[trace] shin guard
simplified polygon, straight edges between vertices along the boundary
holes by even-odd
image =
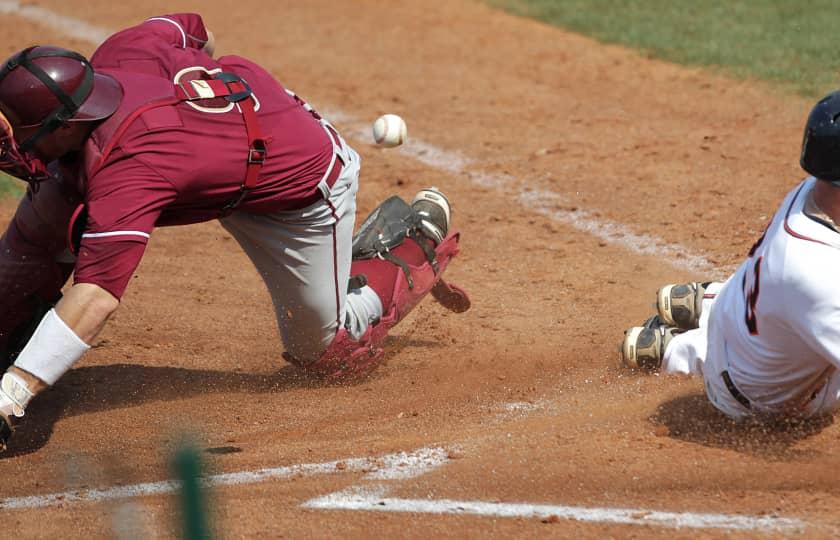
[[[367,285],[376,292],[383,308],[383,317],[370,325],[359,340],[354,340],[344,328],[340,329],[328,348],[315,362],[302,363],[286,355],[287,360],[299,366],[309,373],[330,381],[347,380],[365,375],[377,367],[384,356],[382,346],[390,330],[400,321],[429,293],[446,308],[456,312],[466,311],[470,306],[469,298],[462,288],[443,282],[442,276],[452,258],[459,253],[459,233],[447,233],[449,217],[448,202],[438,190],[423,190],[424,202],[433,199],[443,212],[437,212],[440,223],[429,224],[423,221],[433,219],[428,204],[419,211],[398,197],[391,197],[376,209],[363,223],[353,242],[353,261],[351,267],[351,288]]]
[[[328,348],[316,362],[304,366],[288,357],[286,358],[309,373],[329,381],[352,380],[372,372],[380,363],[384,355],[382,346],[390,330],[401,320],[430,292],[445,307],[455,312],[465,312],[470,306],[470,300],[463,289],[442,281],[442,275],[451,260],[459,251],[459,234],[455,232],[448,235],[434,250],[435,263],[430,262],[421,248],[410,240],[391,250],[392,254],[402,260],[406,266],[401,267],[387,260],[377,258],[353,261],[351,274],[355,276],[363,275],[367,284],[377,292],[383,305],[384,314],[380,320],[370,325],[365,333],[358,341],[353,339],[345,329],[340,330]]]

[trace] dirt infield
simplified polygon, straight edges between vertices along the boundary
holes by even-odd
[[[363,156],[361,213],[394,192],[408,197],[421,187],[436,184],[449,194],[464,250],[447,275],[472,293],[473,310],[456,316],[427,300],[396,330],[387,363],[365,382],[341,388],[310,385],[282,361],[269,298],[246,258],[217,224],[158,230],[117,314],[81,365],[31,406],[10,454],[0,461],[0,516],[20,537],[114,537],[117,521],[145,538],[175,535],[175,499],[164,489],[141,488],[135,497],[100,496],[76,503],[67,490],[105,489],[168,480],[167,453],[185,430],[197,436],[212,474],[240,473],[238,485],[219,485],[212,491],[215,526],[223,537],[454,537],[719,538],[732,530],[696,526],[699,514],[751,517],[739,537],[791,534],[790,530],[761,528],[776,517],[799,520],[794,533],[803,538],[833,537],[838,529],[840,430],[834,425],[807,426],[783,432],[737,429],[726,424],[704,400],[698,381],[631,375],[615,367],[622,331],[647,317],[657,285],[675,280],[726,275],[758,236],[783,195],[802,175],[797,163],[802,124],[811,103],[764,88],[652,60],[470,2],[271,2],[241,0],[234,11],[223,1],[182,2],[177,9],[200,11],[218,39],[218,53],[251,56],[334,121]],[[160,0],[140,4],[99,0],[42,0],[6,15],[0,54],[40,41],[92,52],[90,30],[67,28],[71,18],[81,18],[98,29],[114,30],[175,9]],[[383,462],[356,467],[342,460],[442,448],[441,462],[405,477],[371,477]],[[401,150],[374,149],[365,126],[385,111],[407,119],[410,143]],[[304,503],[359,487],[381,490],[367,510],[325,509]],[[262,480],[247,475],[260,469],[325,462],[331,474],[294,473]],[[418,501],[482,501],[498,511],[482,512],[459,503],[451,516],[423,509]],[[501,517],[513,504],[545,506],[548,517]],[[685,517],[681,530],[656,525],[657,510]],[[615,509],[629,509],[627,524],[615,523]],[[574,509],[600,509],[590,521]],[[46,22],[39,8],[58,15]],[[409,512],[388,513],[403,503]],[[5,204],[3,223],[14,208]]]

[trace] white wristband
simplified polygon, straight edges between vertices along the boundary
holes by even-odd
[[[31,374],[51,386],[78,361],[81,357],[90,347],[79,338],[61,319],[53,308],[44,317],[28,342],[14,363],[15,366]]]

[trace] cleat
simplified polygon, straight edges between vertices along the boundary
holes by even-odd
[[[688,330],[698,328],[702,309],[702,303],[707,283],[692,282],[688,283],[666,285],[658,290],[656,305],[659,316],[664,324],[676,327],[682,330]]]
[[[621,349],[621,358],[624,365],[632,369],[637,369],[645,371],[655,371],[659,369],[667,346],[670,341],[676,334],[680,333],[680,329],[665,325],[657,315],[646,321],[642,327],[634,327],[626,331],[624,340]]]
[[[437,245],[441,243],[448,233],[451,210],[450,205],[447,199],[436,187],[431,187],[418,192],[412,201],[411,206],[420,219],[419,228],[422,233]]]

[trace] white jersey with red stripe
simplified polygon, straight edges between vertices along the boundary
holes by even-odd
[[[817,392],[826,391],[826,383],[840,365],[840,233],[806,214],[805,208],[816,179],[809,177],[788,194],[764,234],[751,249],[749,256],[721,289],[711,308],[708,323],[708,353],[702,368],[709,387],[728,392],[720,376],[726,370],[737,389],[759,410],[779,412],[805,408]]]

